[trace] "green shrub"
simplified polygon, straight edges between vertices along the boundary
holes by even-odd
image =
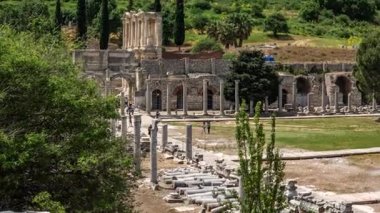
[[[310,1],[303,5],[303,6],[299,12],[299,16],[303,19],[307,21],[318,21],[320,13],[320,8],[318,4],[316,2]]]
[[[205,51],[222,51],[223,49],[220,43],[219,43],[214,40],[209,38],[205,38],[198,41],[193,47],[191,51],[191,52],[196,53],[202,52]]]

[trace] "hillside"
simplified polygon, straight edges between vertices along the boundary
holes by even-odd
[[[365,8],[358,8],[361,10],[348,13],[345,11],[339,11],[331,6],[319,5],[315,2],[324,2],[320,0],[209,0],[185,0],[185,8],[186,40],[185,45],[188,49],[198,41],[206,37],[205,31],[212,21],[221,20],[231,13],[247,13],[252,17],[253,27],[252,33],[244,42],[243,47],[251,47],[263,44],[274,44],[282,46],[304,47],[309,50],[299,51],[295,48],[274,51],[280,60],[311,60],[311,57],[297,57],[305,55],[315,57],[315,60],[354,60],[355,52],[353,48],[359,44],[362,37],[373,31],[380,31],[379,20],[379,13],[375,4],[370,4]],[[275,13],[280,13],[285,16],[288,27],[288,33],[275,37],[269,32],[264,32],[265,18]],[[164,21],[164,33],[170,31],[166,35],[168,44],[170,44],[175,6],[175,0],[162,0]],[[110,0],[113,20],[113,32],[121,32],[120,19],[128,4],[128,0]],[[76,10],[76,0],[61,0],[64,19],[66,24],[75,22]],[[139,0],[134,0],[134,10],[151,10],[153,1]],[[7,5],[16,5],[21,4],[22,0],[0,0],[0,10]],[[96,14],[94,14],[89,32],[91,36],[97,36]],[[47,5],[50,15],[54,16],[55,0],[42,0]],[[98,5],[102,0],[88,0],[88,5]],[[234,52],[240,48],[229,48],[226,52]],[[330,4],[338,2],[337,0],[323,0]],[[346,49],[348,54],[336,54],[341,49],[344,53]],[[337,50],[324,50],[320,48],[332,48]],[[363,3],[371,0],[356,0]],[[364,16],[371,13],[371,17]],[[346,5],[337,5],[343,8]],[[314,48],[317,53],[312,53]],[[353,7],[359,5],[348,5]],[[298,54],[294,54],[297,50]]]

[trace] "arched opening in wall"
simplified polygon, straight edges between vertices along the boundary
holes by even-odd
[[[214,95],[212,90],[208,89],[207,92],[207,108],[208,110],[212,110],[213,108],[213,95]]]
[[[162,108],[161,109],[162,98],[162,94],[160,90],[157,89],[152,92],[152,110],[161,110]]]
[[[183,91],[182,86],[181,88],[177,88],[176,93],[175,91],[176,99],[176,108],[179,109],[183,109]]]
[[[308,79],[303,77],[298,77],[296,81],[296,86],[297,90],[296,99],[297,106],[302,106],[302,107],[307,105],[307,94],[310,93],[311,89],[311,85]]]
[[[345,76],[340,76],[336,78],[335,84],[338,88],[339,93],[338,98],[338,103],[346,105],[348,105],[348,95],[352,90],[352,84],[350,80]]]
[[[287,105],[287,101],[288,91],[286,89],[282,89],[282,106],[283,108],[286,103]]]

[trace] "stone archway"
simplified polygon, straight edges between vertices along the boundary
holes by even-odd
[[[161,110],[162,108],[162,92],[159,90],[157,89],[152,92],[152,110]]]
[[[298,77],[296,80],[296,90],[297,88],[296,102],[298,106],[302,106],[303,107],[307,105],[307,96],[311,91],[311,85],[308,79],[304,77]]]
[[[339,94],[338,97],[338,103],[345,105],[348,105],[348,95],[352,90],[352,83],[350,79],[348,77],[344,76],[338,76],[335,81],[335,85],[337,86]]]
[[[172,94],[174,96],[176,96],[176,109],[183,109],[183,89],[182,84],[181,86],[177,86],[174,90]]]

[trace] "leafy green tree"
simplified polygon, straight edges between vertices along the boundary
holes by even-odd
[[[61,27],[63,22],[62,17],[61,5],[60,0],[56,0],[55,18],[55,25],[56,29],[60,31]]]
[[[161,12],[162,9],[160,0],[155,0],[154,5],[154,11],[157,12]]]
[[[235,33],[235,36],[237,40],[237,47],[242,47],[243,41],[249,37],[252,31],[253,25],[251,18],[248,14],[244,13],[234,13],[226,17],[226,21],[232,25]]]
[[[134,180],[132,174],[131,161],[122,142],[113,138],[108,130],[110,119],[117,117],[117,101],[113,98],[102,97],[95,82],[83,78],[80,71],[75,68],[70,59],[68,49],[53,37],[42,37],[38,40],[27,33],[18,33],[3,27],[0,30],[0,60],[2,64],[0,68],[0,175],[0,209],[11,209],[17,211],[28,209],[34,209],[44,203],[54,208],[64,207],[67,212],[130,212],[130,191]]]
[[[289,31],[286,18],[281,14],[279,13],[275,13],[266,18],[264,22],[264,31],[271,31],[273,32],[273,36],[277,37],[278,35],[278,33],[288,33]]]
[[[278,78],[272,66],[265,64],[263,52],[255,50],[245,50],[240,52],[240,54],[237,59],[232,61],[232,71],[226,77],[225,90],[225,96],[227,100],[234,101],[235,97],[235,80],[239,80],[239,91],[240,99],[248,102],[253,99],[255,102],[264,100],[267,95],[271,100],[275,100],[277,96],[278,86]]]
[[[354,76],[359,82],[358,87],[359,85],[360,90],[368,94],[372,94],[374,91],[376,92],[380,91],[380,32],[375,32],[363,39],[361,43],[357,53],[356,60],[357,64],[354,70]]]
[[[106,49],[108,48],[109,36],[109,13],[108,4],[108,0],[102,0],[102,10],[101,17],[100,36],[100,49]]]
[[[261,107],[261,102],[258,102],[255,109],[254,126],[254,131],[251,130],[249,118],[245,110],[246,107],[244,101],[236,118],[236,128],[235,133],[238,149],[240,164],[239,172],[241,176],[241,181],[243,188],[243,195],[240,199],[241,209],[241,213],[260,213],[264,212],[271,213],[276,213],[285,208],[285,200],[284,187],[280,186],[284,176],[284,171],[285,164],[281,161],[279,151],[275,147],[275,118],[272,117],[271,133],[270,142],[266,141],[263,124],[260,121]],[[264,161],[264,153],[266,157],[266,161]]]
[[[318,21],[319,19],[320,11],[321,9],[318,3],[314,1],[307,1],[306,4],[305,2],[299,12],[299,16],[303,19],[307,21]]]
[[[206,16],[202,14],[202,15],[195,16],[192,20],[192,27],[197,30],[198,30],[200,34],[204,34],[204,33],[209,22],[209,20]]]
[[[316,0],[319,4],[321,8],[324,8],[333,11],[335,15],[338,15],[343,14],[348,15],[351,19],[362,20],[371,21],[374,17],[376,14],[376,3],[372,0],[320,0]]]
[[[175,14],[174,33],[174,40],[175,44],[179,47],[180,50],[180,46],[183,45],[183,44],[185,40],[185,34],[184,9],[184,0],[176,0],[176,10]]]
[[[77,3],[77,38],[78,40],[83,42],[84,41],[87,39],[87,30],[86,11],[86,0],[78,0]]]

